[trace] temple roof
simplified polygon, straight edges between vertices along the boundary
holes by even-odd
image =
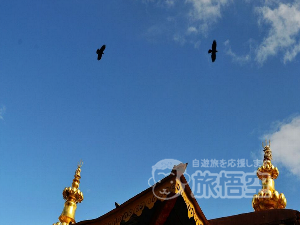
[[[300,212],[295,210],[289,209],[270,209],[272,210],[267,210],[255,212],[247,213],[231,216],[225,217],[209,220],[210,225],[299,225],[300,223]]]
[[[265,210],[208,220],[207,220],[193,194],[183,174],[186,168],[187,164],[180,164],[174,167],[169,176],[166,177],[157,183],[133,197],[127,201],[120,205],[116,203],[116,208],[105,214],[95,219],[78,222],[77,225],[300,225],[300,212],[295,210],[287,209],[265,209]]]
[[[173,169],[170,175],[166,177],[159,182],[133,197],[109,212],[95,219],[78,222],[77,225],[124,225],[134,225],[141,224],[160,225],[165,224],[178,225],[183,223],[187,225],[207,225],[209,224],[206,218],[196,200],[193,196],[192,192],[183,174],[187,164],[183,164],[184,170]]]

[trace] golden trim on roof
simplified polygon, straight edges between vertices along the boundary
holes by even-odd
[[[140,198],[135,200],[133,204],[122,209],[118,208],[114,210],[120,210],[113,215],[114,220],[110,217],[101,221],[101,224],[106,225],[120,225],[121,221],[125,222],[129,221],[133,214],[140,216],[145,208],[152,209],[154,205],[157,200],[164,201],[168,201],[170,195],[175,194],[174,198],[175,197],[182,196],[188,210],[188,216],[189,218],[193,217],[197,225],[203,225],[204,221],[200,219],[200,215],[198,215],[193,203],[190,199],[192,195],[186,192],[180,179],[181,178],[175,178],[175,176],[170,177],[166,177],[169,178],[162,183],[158,185],[154,188],[152,186],[152,192],[149,192],[145,195],[140,197]]]
[[[188,211],[188,216],[189,218],[193,217],[195,221],[196,225],[203,225],[203,221],[202,221],[197,213],[196,209],[195,209],[194,205],[190,199],[190,198],[194,198],[191,195],[191,193],[186,193],[185,188],[183,188],[182,183],[180,180],[176,179],[176,188],[175,190],[176,194],[180,194],[182,196],[185,203],[187,207]]]
[[[128,222],[134,213],[136,216],[140,216],[145,208],[152,209],[154,205],[157,200],[164,201],[167,197],[167,193],[175,193],[175,185],[170,182],[164,182],[164,183],[157,185],[153,193],[152,191],[151,191],[144,195],[134,201],[134,203],[129,205],[125,207],[120,206],[120,207],[114,210],[119,211],[114,214],[113,219],[110,217],[106,218],[101,221],[101,224],[106,225],[120,225],[121,221]],[[170,179],[167,180],[171,181]]]

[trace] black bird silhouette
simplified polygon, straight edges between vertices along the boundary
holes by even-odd
[[[120,207],[120,203],[119,205],[116,201],[115,204],[115,206],[116,208]]]
[[[96,53],[98,54],[98,58],[96,59],[100,60],[102,58],[102,54],[104,54],[104,51],[106,47],[106,45],[104,45],[99,49],[97,49]]]
[[[210,49],[209,48],[208,53],[211,53],[211,58],[213,63],[216,59],[216,52],[219,52],[216,50],[217,44],[216,40],[214,40],[212,45],[212,49]]]

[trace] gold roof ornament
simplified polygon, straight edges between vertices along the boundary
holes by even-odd
[[[262,188],[259,192],[258,194],[255,194],[252,200],[252,205],[255,211],[259,211],[271,209],[284,209],[286,206],[286,199],[283,193],[278,193],[275,189],[274,179],[278,178],[279,173],[278,168],[273,166],[271,162],[272,158],[272,152],[270,148],[270,140],[268,146],[266,141],[264,146],[264,143],[262,143],[263,147],[264,155],[263,165],[262,166],[258,168],[257,173],[258,178],[263,181],[262,182]]]
[[[64,208],[60,216],[59,217],[59,221],[61,221],[53,224],[54,225],[68,225],[74,223],[75,223],[75,212],[77,207],[77,203],[81,203],[83,200],[83,194],[79,189],[81,167],[83,164],[82,159],[79,163],[77,168],[75,172],[74,178],[72,183],[72,187],[66,187],[63,191],[63,197],[66,201],[65,200]]]

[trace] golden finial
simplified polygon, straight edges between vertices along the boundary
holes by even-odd
[[[78,164],[78,168],[81,168],[83,164],[82,158]]]
[[[270,209],[282,209],[286,207],[286,199],[283,193],[279,194],[275,189],[274,180],[278,177],[279,173],[278,168],[273,166],[271,162],[272,158],[272,152],[270,148],[270,139],[269,141],[269,145],[267,145],[267,141],[266,139],[265,144],[265,146],[262,142],[263,147],[264,155],[263,165],[262,166],[258,168],[257,173],[258,178],[263,181],[262,182],[262,188],[260,192],[256,195],[255,194],[252,201],[252,205],[255,211],[258,211]]]
[[[267,147],[271,148],[270,147],[270,139],[269,141],[269,145],[267,145],[267,138],[265,141],[265,146],[263,141],[262,144],[263,149],[265,149]]]
[[[75,223],[75,212],[77,207],[77,203],[81,203],[83,200],[83,194],[79,189],[81,167],[83,164],[82,159],[79,163],[77,168],[75,172],[74,178],[72,183],[72,187],[68,187],[63,190],[63,197],[66,201],[65,200],[64,208],[60,216],[59,217],[59,221],[61,222],[58,222],[52,225],[68,225],[71,223]]]

